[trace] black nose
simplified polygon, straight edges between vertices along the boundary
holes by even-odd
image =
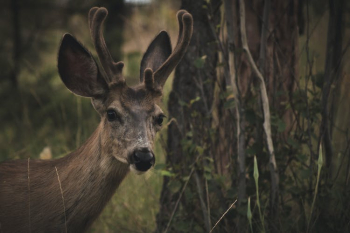
[[[146,171],[151,168],[154,164],[155,162],[155,158],[152,152],[147,149],[144,149],[140,150],[136,150],[133,154],[132,156],[133,162],[135,166],[138,171]]]

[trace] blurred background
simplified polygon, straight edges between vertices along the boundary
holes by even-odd
[[[0,17],[0,160],[35,158],[48,159],[61,157],[74,150],[86,140],[98,125],[99,117],[92,107],[89,99],[78,97],[69,92],[61,81],[57,71],[57,53],[63,33],[71,33],[96,56],[89,33],[87,17],[89,9],[94,6],[105,6],[109,12],[104,31],[107,45],[115,61],[125,61],[124,75],[129,85],[139,83],[139,63],[148,45],[161,29],[170,33],[173,46],[177,40],[178,26],[175,13],[182,7],[194,16],[194,33],[188,52],[165,86],[162,107],[168,118],[157,138],[156,150],[157,166],[141,177],[130,172],[102,214],[89,232],[209,232],[218,220],[223,217],[212,232],[350,232],[350,140],[349,136],[350,116],[350,75],[350,2],[345,0],[245,0],[247,41],[253,57],[265,79],[271,114],[271,136],[274,146],[274,153],[268,148],[263,127],[264,117],[258,77],[251,68],[241,43],[242,28],[239,12],[242,2],[237,0],[83,0],[1,0]],[[239,92],[231,89],[236,84]]]

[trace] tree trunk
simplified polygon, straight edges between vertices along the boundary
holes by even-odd
[[[188,232],[195,228],[202,228],[203,232],[207,232],[210,227],[210,217],[208,213],[209,209],[204,187],[206,187],[203,166],[211,166],[202,158],[205,157],[211,158],[211,141],[210,137],[211,119],[211,109],[213,104],[214,94],[214,86],[216,79],[217,50],[214,37],[209,24],[207,15],[209,9],[213,9],[213,21],[219,23],[219,1],[214,1],[213,5],[209,5],[204,1],[199,1],[183,0],[181,8],[186,10],[193,15],[194,23],[194,27],[192,39],[187,51],[183,59],[176,69],[173,84],[173,88],[170,94],[168,105],[169,113],[169,119],[177,119],[170,124],[168,130],[167,153],[167,165],[179,178],[189,176],[192,163],[192,169],[194,169],[194,177],[189,177],[189,182],[185,192],[180,201],[181,208],[179,208],[174,212],[176,202],[180,195],[180,188],[174,192],[171,188],[178,183],[182,188],[185,182],[181,179],[165,177],[161,194],[160,203],[160,210],[157,216],[157,232],[164,232],[169,224],[168,232],[176,232],[180,224],[188,226]],[[207,8],[202,6],[207,5]],[[172,216],[173,211],[175,215]],[[173,224],[169,223],[171,220]]]
[[[331,136],[332,130],[331,112],[328,105],[330,92],[331,92],[331,87],[338,78],[341,72],[342,47],[343,35],[343,22],[344,0],[329,0],[329,8],[330,6],[329,15],[328,31],[327,40],[327,45],[325,67],[323,88],[322,89],[322,122],[320,130],[320,136],[324,145],[326,162],[326,166],[328,169],[328,174],[331,179],[332,176],[332,163],[333,151],[332,140]]]
[[[343,39],[345,32],[344,28],[345,24],[344,20],[346,5],[346,1],[342,0],[329,0],[329,13],[327,39],[326,56],[324,71],[324,75],[321,104],[322,112],[322,122],[320,128],[319,141],[323,147],[325,157],[326,177],[326,184],[331,193],[343,194],[342,198],[347,199],[349,191],[349,172],[348,174],[350,161],[349,156],[349,143],[348,132],[350,127],[348,117],[349,113],[348,108],[349,104],[348,91],[348,80],[344,77],[342,80],[342,65],[346,48],[343,50]],[[341,227],[345,222],[348,223],[349,207],[348,201],[341,203],[342,209],[333,208],[339,204],[339,199],[335,198],[328,201],[325,196],[325,204],[319,205],[319,216],[317,216],[316,226],[318,222],[324,222],[332,220],[337,222]],[[327,226],[324,231],[332,231],[331,226]]]
[[[271,172],[271,178],[264,178],[263,183],[271,183],[271,204],[266,213],[273,217],[267,226],[269,230],[278,231],[279,181],[275,151],[280,151],[278,142],[275,149],[271,141],[286,140],[292,128],[293,115],[290,109],[285,108],[285,102],[290,102],[297,78],[298,0],[282,1],[273,0],[264,9],[265,1],[246,1],[245,19],[249,49],[253,58],[249,61],[242,49],[238,0],[227,0],[225,8],[228,41],[221,38],[227,35],[217,33],[218,23],[214,18],[219,14],[213,14],[209,23],[204,15],[216,7],[203,7],[205,1],[183,1],[183,6],[194,15],[194,35],[186,56],[176,70],[173,88],[169,100],[169,117],[177,119],[169,125],[167,165],[176,176],[165,178],[161,195],[161,207],[157,219],[157,231],[162,233],[170,221],[175,222],[178,229],[180,223],[188,226],[189,231],[195,229],[194,224],[201,224],[203,232],[207,231],[210,220],[205,217],[212,208],[210,213],[214,223],[234,200],[238,199],[238,211],[228,213],[214,232],[230,232],[235,231],[244,232],[247,226],[246,218],[247,178],[248,164],[251,160],[246,148],[259,143],[256,153],[262,173]],[[210,157],[214,159],[216,174],[231,178],[227,187],[230,191],[223,194],[219,188],[215,189],[215,181],[208,182],[211,200],[209,207],[204,192],[197,187],[205,187],[206,173],[203,167],[208,165],[200,159],[204,157]],[[267,112],[262,110],[262,104],[266,106],[268,100],[273,116],[286,124],[285,132],[276,133],[275,128],[269,133],[264,122]],[[221,60],[225,74],[217,79],[219,95],[230,96],[223,98],[217,98],[213,103],[213,84],[206,80],[215,80],[216,50],[220,51],[223,56]],[[266,90],[261,92],[261,75],[258,79],[251,67],[252,62],[259,65],[259,69],[264,75]],[[202,155],[188,151],[189,146],[206,145]],[[210,127],[215,128],[215,142],[206,139]],[[247,109],[255,114],[256,121],[252,123],[248,116]],[[180,185],[175,192],[169,189],[174,186],[176,179]],[[203,55],[207,55],[204,65],[200,67],[200,59]],[[261,99],[260,93],[265,96],[260,105],[251,101]],[[188,186],[186,182],[177,178],[178,174],[189,179]],[[210,118],[211,105],[215,106],[213,121]],[[230,95],[233,82],[236,83],[236,93]],[[234,107],[225,105],[234,98]],[[174,210],[180,196],[180,207]],[[221,39],[217,47],[212,42]],[[188,105],[199,96],[200,100]],[[215,203],[214,199],[220,199],[221,203]],[[203,119],[198,115],[209,116]],[[233,218],[240,221],[235,224]],[[184,186],[186,191],[180,192]],[[284,159],[280,155],[276,158]],[[177,230],[170,227],[170,231]]]

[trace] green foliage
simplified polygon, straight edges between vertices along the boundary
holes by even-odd
[[[196,59],[194,62],[195,67],[199,69],[204,67],[206,58],[207,56],[205,55],[201,57]]]

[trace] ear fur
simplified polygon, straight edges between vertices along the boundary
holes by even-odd
[[[172,51],[172,49],[170,39],[168,33],[164,31],[161,31],[150,44],[142,59],[141,63],[140,72],[140,81],[143,82],[145,69],[149,68],[155,71],[163,64],[170,55]]]
[[[73,36],[69,34],[65,34],[62,39],[59,51],[58,58],[58,70],[61,78],[63,82],[69,90],[78,95],[86,97],[98,97],[104,95],[108,91],[108,87],[105,81],[100,73],[99,69],[94,59],[87,49],[76,40]]]

